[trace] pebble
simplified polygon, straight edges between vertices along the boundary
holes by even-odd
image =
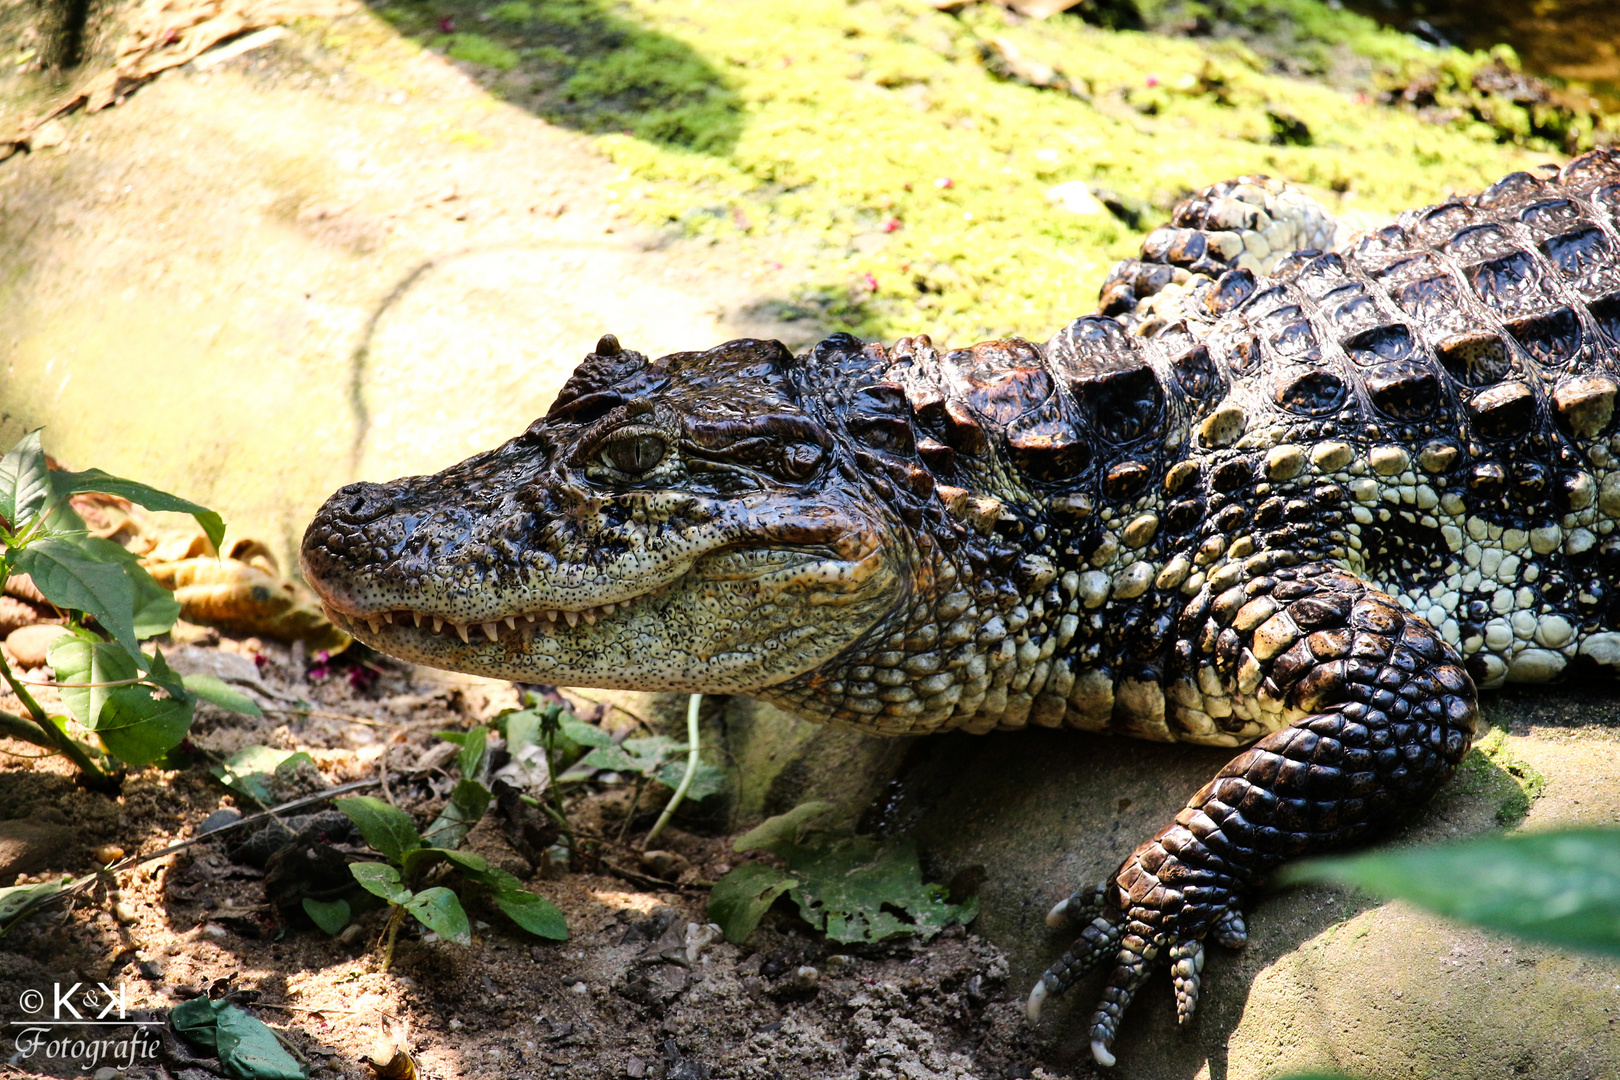
[[[16,661],[16,666],[24,671],[47,666],[49,648],[58,638],[72,633],[65,626],[50,624],[37,624],[13,630],[4,640],[5,648]]]

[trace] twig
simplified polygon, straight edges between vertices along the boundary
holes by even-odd
[[[113,874],[176,853],[193,845],[215,839],[227,832],[270,819],[287,812],[376,785],[378,780],[369,779],[349,783],[309,796],[301,797],[167,846],[146,854],[127,856],[72,882],[59,891],[29,901],[13,914],[0,936],[35,910],[60,900],[66,902],[107,874]]]
[[[385,741],[379,756],[379,780],[385,799],[392,806],[399,807],[388,783],[387,760],[391,744]]]
[[[660,833],[684,798],[696,771],[699,760],[699,710],[702,699],[702,694],[692,694],[689,698],[687,714],[687,724],[689,744],[687,766],[680,783],[659,817],[643,842],[642,849],[646,850]]]

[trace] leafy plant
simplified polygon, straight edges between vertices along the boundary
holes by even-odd
[[[1362,888],[1383,897],[1405,899],[1448,917],[1540,942],[1607,956],[1620,956],[1620,828],[1588,828],[1476,838],[1455,843],[1304,862],[1282,872],[1282,882],[1331,881]]]
[[[977,898],[950,904],[945,886],[923,882],[914,844],[906,839],[884,842],[871,837],[810,834],[810,827],[832,804],[811,801],[770,819],[741,837],[733,845],[738,852],[764,850],[782,857],[787,869],[754,862],[737,867],[714,885],[707,912],[733,943],[747,939],[776,898],[785,892],[798,904],[800,915],[836,943],[875,942],[908,934],[927,941],[951,923],[969,923],[977,914]]]
[[[618,743],[613,736],[554,703],[543,705],[531,694],[525,709],[510,711],[497,718],[497,727],[505,734],[509,750],[515,759],[523,760],[525,744],[536,746],[532,762],[544,765],[545,775],[540,779],[549,794],[548,811],[568,833],[568,826],[561,798],[561,785],[590,778],[602,770],[632,777],[636,789],[622,829],[628,829],[649,783],[659,783],[678,792],[685,781],[684,797],[700,800],[721,791],[725,784],[725,773],[700,759],[694,764],[685,760],[692,746],[661,735],[628,738]],[[684,778],[690,768],[690,781]]]
[[[148,509],[192,514],[217,549],[225,529],[219,514],[190,501],[94,469],[78,472],[48,469],[38,429],[25,435],[0,461],[0,588],[12,574],[27,574],[41,594],[67,617],[68,631],[47,650],[60,696],[78,726],[95,737],[95,743],[84,743],[71,732],[68,717],[49,714],[0,656],[0,675],[22,703],[26,717],[0,711],[0,732],[58,751],[75,762],[92,786],[112,791],[119,762],[140,767],[163,758],[186,738],[198,698],[238,711],[259,714],[254,702],[209,676],[177,676],[158,652],[144,653],[139,643],[170,629],[181,610],[169,592],[152,580],[133,555],[114,542],[92,536],[68,501],[74,493],[98,492],[125,498]]]
[[[210,771],[223,783],[234,791],[252,799],[261,806],[269,807],[275,799],[270,784],[288,779],[303,764],[315,765],[308,752],[300,751],[277,750],[264,746],[249,746],[233,754],[222,762],[210,766]]]
[[[388,862],[351,863],[350,871],[362,888],[386,901],[391,907],[384,966],[389,964],[398,927],[406,914],[445,939],[461,945],[471,943],[471,926],[457,893],[447,886],[431,884],[450,871],[489,890],[496,905],[521,928],[544,939],[565,940],[568,933],[563,914],[548,901],[524,889],[517,877],[497,868],[475,853],[455,850],[488,809],[492,795],[481,779],[488,769],[487,730],[476,728],[466,732],[440,732],[440,737],[459,745],[458,766],[462,776],[437,818],[419,835],[412,817],[374,796],[355,796],[338,800],[334,805],[352,820],[367,843],[387,858]],[[349,919],[347,904],[304,900],[305,911],[327,933],[338,933]]]

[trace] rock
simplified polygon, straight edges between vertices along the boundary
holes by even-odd
[[[262,681],[256,665],[250,658],[235,653],[189,645],[165,650],[164,657],[172,669],[179,675],[204,674],[211,675],[226,681],[244,681],[256,686],[262,686]]]
[[[1415,1060],[1438,1075],[1620,1076],[1620,1043],[1601,1035],[1620,1012],[1620,986],[1602,963],[1476,931],[1411,908],[1322,885],[1264,894],[1248,911],[1250,942],[1240,953],[1210,946],[1197,1018],[1186,1033],[1178,1032],[1169,978],[1161,972],[1138,996],[1126,1017],[1118,1045],[1118,1077],[1163,1080],[1199,1075],[1255,1080],[1298,1072],[1332,1071],[1358,1076],[1406,1075]],[[902,776],[886,820],[903,828],[912,820],[925,862],[942,881],[977,865],[986,871],[975,930],[1008,951],[1014,989],[1026,989],[1072,940],[1044,926],[1046,908],[1078,886],[1103,879],[1139,843],[1171,819],[1182,803],[1228,759],[1228,752],[1032,729],[1007,736],[948,736],[922,744],[917,765]],[[1620,787],[1620,703],[1540,691],[1534,697],[1486,698],[1486,715],[1516,733],[1503,744],[1518,769],[1545,774],[1547,786],[1531,807],[1524,828],[1613,823],[1613,792]],[[1403,844],[1441,841],[1491,830],[1524,794],[1505,770],[1478,756],[1394,840]],[[1037,1034],[1057,1041],[1047,1067],[1088,1074],[1087,1027],[1103,977],[1095,973],[1048,1007]]]
[[[37,624],[13,630],[5,639],[5,647],[22,670],[30,670],[48,666],[48,649],[57,638],[72,633],[65,626],[48,624]]]
[[[28,818],[0,821],[0,884],[11,885],[18,874],[35,872],[44,869],[65,868],[70,855],[76,855],[78,833],[60,815],[50,811],[43,811]]]

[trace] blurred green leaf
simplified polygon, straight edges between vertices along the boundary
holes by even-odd
[[[0,518],[4,518],[13,532],[20,530],[43,509],[52,491],[41,440],[40,428],[24,435],[0,460]]]
[[[200,672],[183,676],[183,683],[187,690],[203,700],[224,709],[253,717],[263,717],[263,712],[259,705],[247,694],[231,686],[216,676]]]
[[[78,539],[82,551],[96,560],[118,566],[129,580],[134,592],[132,611],[135,637],[144,640],[167,632],[179,616],[180,606],[171,592],[156,582],[133,554],[119,544],[99,537],[86,536]]]
[[[103,640],[88,630],[79,629],[56,639],[48,649],[48,658],[59,684],[57,693],[76,719],[87,728],[94,729],[105,701],[115,686],[71,684],[107,684],[138,677],[139,673],[135,662],[124,648],[116,643]]]
[[[562,734],[581,747],[608,747],[614,745],[611,734],[568,713],[564,713],[559,718],[560,729]]]
[[[914,844],[908,839],[880,841],[868,837],[852,836],[792,847],[786,853],[787,866],[800,883],[790,890],[804,919],[839,943],[874,942],[909,934],[926,942],[951,923],[968,923],[977,915],[977,897],[960,904],[949,904],[945,886],[923,882]]]
[[[394,862],[401,862],[406,854],[423,846],[411,817],[375,796],[352,796],[335,800],[334,806],[351,818],[368,844]]]
[[[302,900],[302,907],[319,928],[331,936],[335,936],[347,926],[351,913],[350,906],[346,900],[322,901],[307,897]]]
[[[53,486],[58,494],[96,492],[118,496],[151,510],[190,513],[204,530],[211,544],[217,551],[224,538],[225,526],[219,514],[200,505],[172,495],[138,482],[112,476],[97,468],[78,472],[60,472],[52,478]]]
[[[686,792],[686,799],[701,800],[724,790],[726,783],[726,776],[724,772],[700,759]],[[671,789],[677,788],[686,771],[686,763],[681,761],[667,764],[660,769],[656,778]]]
[[[461,945],[471,944],[471,925],[459,900],[453,891],[444,887],[434,887],[417,893],[403,904],[404,908],[425,926],[446,940]]]
[[[568,932],[565,917],[557,907],[544,898],[520,888],[496,890],[493,895],[496,905],[521,928],[537,936],[553,940],[567,940]]]
[[[707,909],[708,917],[720,927],[728,941],[739,945],[751,934],[777,897],[790,888],[798,884],[798,880],[779,868],[761,863],[746,863],[736,867],[715,883],[711,891]]]
[[[358,862],[350,864],[351,874],[365,890],[393,904],[404,905],[414,894],[402,885],[399,869],[389,864],[377,862]]]
[[[491,801],[491,792],[475,780],[464,778],[458,782],[437,818],[422,834],[423,841],[427,847],[449,849],[459,847],[473,827],[482,819]]]
[[[150,686],[136,685],[114,688],[110,690],[95,724],[91,727],[111,754],[132,766],[144,766],[160,759],[184,740],[192,722],[193,707],[190,701],[173,698],[156,699]]]
[[[93,615],[132,656],[141,658],[134,627],[135,588],[130,578],[118,564],[101,561],[85,550],[82,538],[46,536],[33,541],[28,547],[10,553],[15,568],[30,575],[35,585],[46,598],[59,607],[75,609]]]
[[[789,811],[769,818],[737,839],[733,844],[733,849],[740,853],[757,850],[783,854],[799,841],[812,823],[834,808],[832,802],[813,800],[799,804]]]
[[[211,766],[209,770],[227,786],[252,798],[262,806],[271,806],[277,799],[270,786],[274,779],[286,779],[303,763],[315,764],[309,754],[302,751],[278,750],[263,746],[252,746],[240,750],[218,765]]]
[[[1385,897],[1405,899],[1443,915],[1486,928],[1584,952],[1620,957],[1620,828],[1589,828],[1477,838],[1456,843],[1298,863],[1279,874],[1280,882],[1329,881],[1355,886]]]
[[[0,926],[8,923],[26,909],[35,901],[59,893],[72,882],[72,877],[63,875],[59,880],[0,888]]]

